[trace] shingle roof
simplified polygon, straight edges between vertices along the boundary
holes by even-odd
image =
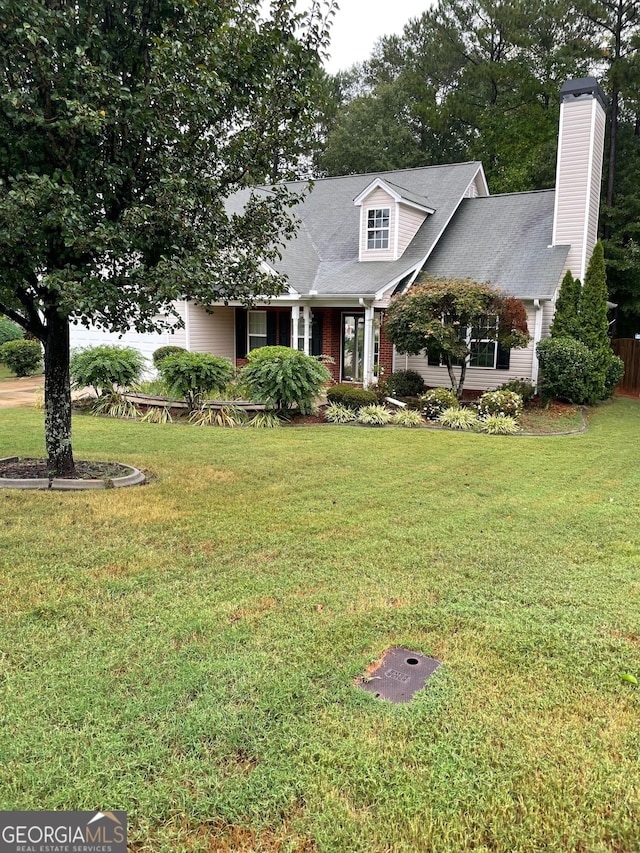
[[[361,295],[372,294],[411,270],[425,258],[458,205],[469,185],[481,167],[479,162],[456,164],[322,179],[315,181],[312,191],[293,210],[302,223],[297,235],[284,246],[282,259],[274,264],[277,271],[286,275],[291,286],[299,293]],[[393,261],[377,261],[359,262],[360,208],[354,205],[354,200],[376,177],[401,183],[406,198],[426,200],[436,212],[429,215],[400,259]],[[231,210],[241,208],[247,196],[243,192],[229,201]],[[287,185],[292,191],[304,189],[304,182],[295,182]]]
[[[555,190],[549,190],[472,198],[462,198],[481,166],[478,162],[322,179],[316,181],[312,190],[293,211],[301,223],[296,236],[284,246],[282,259],[274,264],[276,271],[287,276],[289,285],[302,296],[314,290],[320,296],[370,296],[420,267],[428,256],[424,269],[430,274],[488,281],[517,297],[527,299],[552,297],[560,280],[569,249],[566,245],[551,247]],[[378,177],[391,184],[407,198],[427,200],[436,212],[428,216],[401,257],[395,261],[359,261],[360,208],[354,205],[354,199]],[[230,209],[240,210],[246,201],[248,190],[229,199]],[[288,185],[292,191],[304,190],[305,182],[296,182]]]
[[[464,199],[446,231],[423,268],[431,275],[461,278],[469,277],[482,282],[487,281],[521,299],[552,298],[560,279],[569,250],[568,246],[551,246],[555,190],[539,191]]]

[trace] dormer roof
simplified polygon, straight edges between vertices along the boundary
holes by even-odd
[[[354,206],[361,206],[369,195],[377,189],[382,189],[390,195],[396,202],[400,202],[417,209],[427,214],[435,214],[435,209],[426,197],[415,192],[406,189],[388,180],[381,177],[377,177],[366,186],[358,195],[354,200]]]

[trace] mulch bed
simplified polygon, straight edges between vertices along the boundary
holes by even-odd
[[[22,458],[16,461],[5,462],[0,460],[0,477],[12,479],[35,479],[48,478],[47,462],[43,459],[27,458]],[[131,469],[116,463],[93,461],[76,460],[75,464],[76,468],[77,479],[90,480],[103,480],[126,476],[131,474]]]

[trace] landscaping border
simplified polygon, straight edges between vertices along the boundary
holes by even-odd
[[[129,469],[132,473],[119,477],[100,479],[33,478],[0,478],[0,488],[16,489],[64,491],[97,490],[112,488],[123,488],[142,484],[146,482],[146,477],[141,471],[133,466],[117,463],[123,467]],[[0,463],[5,462],[9,463],[19,461],[21,457],[17,456],[1,458]]]

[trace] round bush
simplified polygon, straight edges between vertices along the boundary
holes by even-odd
[[[615,388],[622,379],[625,371],[625,366],[623,360],[615,354],[611,353],[606,362],[605,383],[605,392],[607,397],[611,396]]]
[[[378,398],[375,391],[367,390],[347,384],[337,384],[328,389],[327,394],[327,398],[330,403],[338,403],[354,410],[357,410],[363,406],[376,405]]]
[[[521,415],[523,410],[523,400],[521,396],[513,391],[505,390],[488,391],[483,394],[477,404],[478,413],[483,419],[489,416],[510,417],[517,420]]]
[[[570,337],[546,338],[537,344],[537,352],[540,366],[541,378],[539,385],[541,397],[545,401],[556,399],[567,401],[576,404],[589,404],[595,402],[600,396],[600,390],[604,383],[603,377],[599,373],[594,357],[586,345]]]
[[[206,353],[183,351],[168,356],[160,361],[158,368],[162,378],[171,389],[171,393],[184,398],[191,412],[202,405],[205,395],[215,392],[220,392],[230,380],[233,374],[233,367],[227,359]]]
[[[155,368],[157,369],[161,361],[168,356],[178,354],[187,351],[185,348],[174,345],[166,345],[155,350],[152,355],[152,360]]]
[[[70,362],[70,376],[73,387],[77,388],[92,387],[98,396],[115,396],[120,389],[129,387],[140,378],[145,366],[145,359],[139,351],[132,347],[121,347],[114,345],[99,345],[78,350],[72,354]]]
[[[316,358],[285,346],[266,346],[249,352],[248,363],[243,369],[241,375],[241,382],[249,391],[251,398],[281,410],[291,409],[295,404],[303,415],[312,412],[323,387],[330,379],[329,371],[323,362]]]
[[[452,429],[465,430],[472,430],[478,427],[480,422],[477,413],[470,408],[454,407],[444,410],[438,417],[438,421],[445,426]]]
[[[417,397],[424,393],[425,386],[423,377],[415,371],[411,370],[404,370],[392,373],[386,381],[389,394],[392,396],[403,397]]]
[[[451,389],[440,388],[431,389],[421,396],[422,411],[425,417],[432,420],[437,419],[444,410],[451,408],[455,408],[459,406],[459,402],[455,394]]]
[[[9,341],[22,339],[24,336],[24,332],[22,328],[6,317],[0,315],[0,346]]]
[[[494,435],[512,435],[516,434],[521,430],[515,417],[499,415],[490,415],[482,421],[480,428],[482,432]]]
[[[0,348],[0,362],[3,362],[18,377],[25,377],[40,372],[42,368],[42,352],[40,342],[31,340],[14,339],[3,344]]]

